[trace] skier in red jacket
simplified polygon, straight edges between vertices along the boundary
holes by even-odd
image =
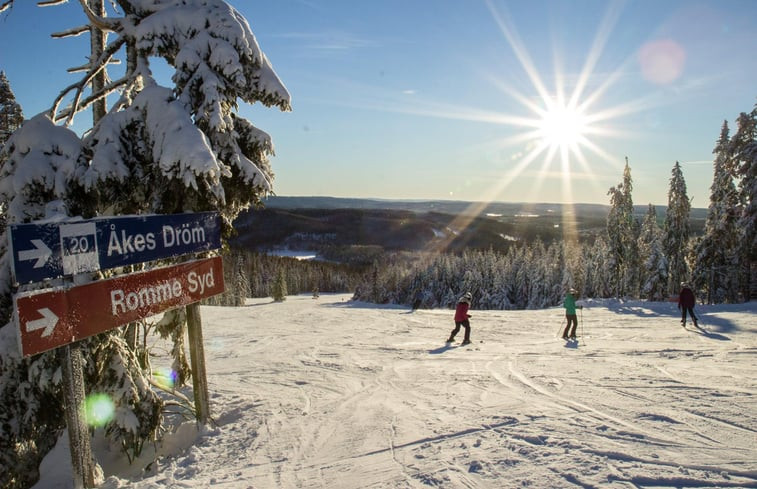
[[[698,327],[698,320],[694,313],[695,299],[694,293],[688,284],[682,281],[681,286],[681,290],[679,294],[678,307],[682,312],[682,319],[681,324],[685,327],[687,315],[687,310],[694,323],[694,327]]]
[[[470,338],[470,325],[469,318],[472,316],[468,314],[470,303],[472,299],[472,295],[470,292],[466,292],[459,300],[457,304],[454,319],[455,323],[455,327],[446,343],[453,343],[455,335],[459,332],[461,326],[465,328],[464,340],[460,345],[466,345],[471,343]]]

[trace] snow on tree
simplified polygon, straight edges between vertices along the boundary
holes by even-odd
[[[1,149],[12,133],[20,127],[24,120],[23,114],[21,106],[17,102],[9,82],[4,72],[0,70],[0,147]]]
[[[8,251],[7,229],[3,229],[0,238],[0,325],[0,363],[0,487],[28,487],[36,481],[38,465],[46,453],[53,447],[64,424],[61,385],[61,360],[55,350],[27,359],[21,357],[17,344],[16,329],[10,321],[13,307],[12,300],[11,257]],[[9,223],[24,222],[45,218],[60,217],[71,181],[74,177],[75,170],[82,160],[82,148],[79,138],[70,130],[56,126],[44,115],[38,115],[27,122],[10,136],[2,150],[3,165],[0,169],[0,197]]]
[[[639,240],[639,247],[640,255],[643,259],[642,268],[641,295],[650,301],[663,301],[667,299],[667,285],[668,281],[667,270],[667,262],[662,245],[662,233],[657,222],[657,215],[655,207],[650,203],[642,225]]]
[[[283,302],[288,294],[285,272],[283,268],[279,268],[272,290],[272,296],[275,301],[279,302]]]
[[[627,157],[623,177],[623,182],[616,187],[612,187],[608,192],[611,207],[607,219],[607,233],[611,256],[611,272],[615,278],[615,295],[619,298],[629,294],[636,295],[638,288],[638,254],[636,237],[638,233],[637,226],[633,215],[632,180]]]
[[[220,211],[227,227],[246,208],[271,191],[273,175],[267,158],[274,152],[270,136],[234,113],[239,100],[290,110],[290,96],[258,45],[246,20],[224,1],[125,1],[119,2],[127,15],[121,18],[90,17],[97,26],[116,33],[118,37],[106,47],[106,54],[124,43],[130,55],[126,72],[119,82],[123,96],[85,140],[92,153],[90,169],[81,177],[87,190],[99,190],[104,201],[132,202],[121,194],[125,182],[136,184],[135,178],[145,177],[146,183],[140,186],[140,202],[151,211],[170,212],[213,209]],[[162,57],[175,69],[172,88],[160,87],[150,74],[150,57]]]
[[[668,197],[668,203],[664,225],[663,246],[668,263],[668,293],[677,294],[680,289],[680,282],[689,280],[689,267],[686,260],[688,250],[690,234],[690,201],[687,195],[686,184],[678,160],[672,169]]]
[[[2,148],[0,176],[0,205],[6,206],[9,224],[44,219],[144,213],[168,213],[215,210],[221,214],[226,237],[232,232],[231,224],[241,210],[256,204],[272,190],[273,173],[268,159],[273,153],[272,138],[236,113],[239,101],[290,110],[290,96],[260,48],[246,20],[224,0],[114,0],[110,17],[92,1],[80,3],[91,25],[60,33],[60,37],[90,30],[94,40],[103,33],[102,44],[93,54],[80,80],[61,91],[49,110],[32,118],[13,133]],[[62,427],[59,366],[53,351],[27,359],[19,358],[12,324],[0,327],[0,470],[2,487],[27,487],[34,477],[32,470],[54,443]],[[159,429],[160,401],[148,383],[149,369],[116,330],[83,341],[83,347],[90,352],[85,370],[87,387],[111,394],[118,415],[106,429],[128,454],[137,455],[143,443],[153,437]],[[0,238],[0,316],[7,321],[11,311],[11,279],[5,230]],[[56,123],[70,124],[76,115],[90,107],[104,106],[111,93],[119,98],[97,118],[94,126],[81,137]],[[151,75],[151,62],[160,57],[174,68],[173,86],[163,88]],[[127,62],[124,75],[112,80],[105,71],[116,54],[125,52]],[[165,332],[179,342],[183,318],[173,315]]]
[[[757,265],[757,106],[749,113],[741,113],[737,121],[738,128],[731,141],[730,150],[736,175],[739,179],[739,192],[742,211],[739,221],[739,227],[742,233],[740,253],[744,269],[742,284],[742,292],[745,298],[749,298],[757,287],[754,283]]]
[[[604,298],[612,296],[615,290],[616,280],[613,274],[613,268],[614,258],[612,254],[607,240],[602,236],[598,236],[592,245],[583,247],[583,260],[585,264],[584,289],[583,295],[590,297],[599,297]]]
[[[729,130],[727,121],[724,121],[719,139],[713,152],[715,156],[713,182],[711,186],[710,203],[708,210],[704,235],[696,247],[696,264],[692,275],[697,289],[703,293],[708,303],[738,302],[740,259],[739,249],[740,243],[739,229],[737,225],[739,204],[739,198],[731,171],[733,167],[730,152]]]

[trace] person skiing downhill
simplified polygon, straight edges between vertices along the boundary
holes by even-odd
[[[682,314],[682,318],[681,323],[683,327],[685,327],[687,315],[687,311],[693,322],[695,327],[698,327],[698,320],[694,313],[695,299],[694,293],[688,284],[682,281],[681,286],[681,290],[679,294],[678,307]]]
[[[576,312],[577,308],[583,309],[583,306],[577,306],[575,297],[577,293],[576,289],[570,288],[564,300],[563,305],[566,311],[567,324],[564,330],[562,337],[564,339],[569,339],[576,340],[576,331],[578,322]]]
[[[461,326],[465,328],[464,340],[460,345],[466,345],[471,343],[470,338],[470,323],[469,319],[471,316],[468,312],[472,298],[472,294],[470,292],[466,292],[458,301],[456,308],[454,319],[455,323],[455,328],[451,333],[449,339],[445,342],[450,343],[454,342],[454,338],[459,331]]]

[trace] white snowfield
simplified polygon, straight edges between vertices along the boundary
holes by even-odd
[[[291,295],[283,304],[257,298],[242,308],[201,307],[213,416],[217,424],[195,434],[192,421],[185,424],[159,448],[167,456],[140,473],[149,460],[128,467],[108,459],[118,453],[98,448],[97,455],[105,472],[103,488],[476,488],[644,488],[757,487],[757,303],[697,307],[702,329],[682,328],[676,304],[584,300],[579,344],[569,345],[556,337],[565,317],[563,308],[527,311],[472,311],[472,345],[451,347],[443,344],[453,326],[451,310],[417,310],[349,301],[350,295],[322,295],[318,298]],[[71,486],[61,468],[69,467],[65,447],[57,449],[57,471],[43,468],[44,478],[37,488]]]

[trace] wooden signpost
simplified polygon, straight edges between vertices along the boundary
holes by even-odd
[[[81,413],[84,401],[83,359],[77,342],[82,339],[177,307],[186,306],[196,415],[199,423],[206,424],[210,415],[200,314],[199,300],[224,292],[222,258],[213,257],[75,286],[66,286],[16,294],[15,311],[20,349],[24,357],[63,347],[64,399],[69,436],[75,489],[94,487],[94,462],[89,441],[89,432]],[[14,280],[18,283],[27,283],[161,259],[220,248],[220,219],[217,213],[133,216],[58,223],[36,223],[10,226],[10,246],[13,256]]]

